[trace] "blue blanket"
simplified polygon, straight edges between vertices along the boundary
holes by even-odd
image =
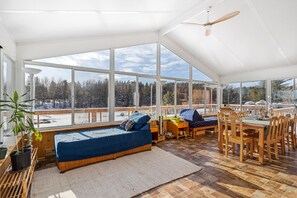
[[[217,125],[217,117],[206,117],[205,116],[204,121],[189,122],[189,124],[190,128],[203,127],[209,126],[213,126]]]
[[[118,127],[105,128],[90,130],[84,130],[80,131],[63,133],[59,133],[54,136],[55,146],[56,158],[58,162],[64,162],[84,159],[112,154],[119,152],[128,150],[149,144],[151,144],[152,140],[152,136],[149,128],[149,124],[147,124],[138,131],[126,131]]]

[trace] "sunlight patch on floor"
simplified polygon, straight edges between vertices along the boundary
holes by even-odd
[[[73,192],[72,190],[68,190],[68,191],[61,192],[54,195],[51,195],[47,197],[49,198],[77,198],[77,197]]]

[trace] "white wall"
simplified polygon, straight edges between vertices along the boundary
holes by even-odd
[[[244,82],[260,80],[270,80],[279,79],[296,78],[297,76],[297,65],[294,65],[290,66],[286,66],[274,68],[272,68],[260,70],[245,72],[230,75],[222,76],[220,78],[220,83],[224,84],[225,83],[240,82]]]
[[[4,53],[8,55],[11,59],[15,61],[16,59],[16,45],[12,37],[11,36],[2,24],[0,22],[0,44],[3,48]]]
[[[158,36],[157,32],[152,32],[148,33],[131,34],[121,35],[115,35],[99,37],[94,37],[73,39],[65,40],[47,41],[41,42],[21,43],[17,44],[17,48],[18,60],[29,60],[43,58],[59,56],[80,53],[112,48],[116,48],[129,46],[143,44],[152,43],[157,41]]]

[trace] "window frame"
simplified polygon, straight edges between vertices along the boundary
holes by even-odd
[[[71,96],[72,104],[71,108],[72,112],[72,116],[71,125],[67,125],[51,127],[44,127],[39,129],[42,131],[51,129],[73,127],[92,126],[96,126],[105,125],[108,123],[117,123],[114,118],[115,108],[115,102],[116,98],[114,97],[115,85],[115,75],[119,75],[136,76],[136,105],[135,107],[137,111],[139,107],[139,78],[146,78],[155,80],[156,84],[156,106],[157,112],[161,112],[160,109],[162,105],[160,101],[161,99],[161,94],[158,90],[162,89],[161,82],[160,84],[161,79],[167,80],[171,80],[175,81],[174,92],[174,115],[177,111],[177,99],[176,86],[177,82],[182,81],[188,83],[189,94],[188,98],[189,104],[189,108],[192,108],[192,90],[191,92],[192,83],[196,82],[200,83],[204,83],[204,87],[207,84],[219,85],[213,81],[193,80],[192,77],[192,69],[194,66],[187,61],[183,58],[173,51],[167,48],[165,44],[157,43],[156,44],[157,48],[156,55],[156,75],[139,73],[119,71],[115,71],[115,51],[117,48],[112,48],[108,49],[110,57],[109,70],[104,69],[92,68],[85,67],[73,65],[66,65],[50,63],[41,62],[29,60],[25,60],[23,63],[25,68],[25,64],[40,66],[51,67],[56,68],[71,69]],[[109,74],[108,89],[108,106],[109,120],[108,122],[75,124],[74,117],[75,103],[74,88],[75,76],[75,71],[80,71],[100,73]],[[188,78],[169,77],[161,75],[161,60],[160,62],[161,54],[161,45],[180,58],[188,64],[189,70],[189,74]],[[153,43],[144,43],[138,45],[155,44]],[[206,104],[204,104],[204,114],[206,111]],[[125,46],[128,47],[139,46],[137,45]],[[119,48],[126,48],[124,46]],[[198,71],[200,69],[195,67]],[[100,49],[103,50],[108,50],[106,49]]]

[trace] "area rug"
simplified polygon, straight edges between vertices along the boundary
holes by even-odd
[[[198,166],[176,156],[157,147],[153,147],[151,151],[147,151],[126,156],[115,159],[86,166],[71,170],[61,174],[56,167],[35,171],[32,185],[31,194],[31,198],[57,198],[55,197],[64,198],[97,198],[102,197],[107,198],[124,197],[132,197],[146,191],[161,185],[196,172],[202,169]]]

